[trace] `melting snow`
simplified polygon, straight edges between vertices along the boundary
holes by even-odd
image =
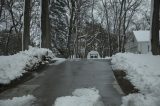
[[[33,106],[34,103],[36,99],[35,97],[31,95],[26,95],[28,96],[18,97],[13,97],[12,99],[4,100],[0,100],[0,106]]]
[[[54,105],[52,106],[104,106],[102,102],[100,101],[101,97],[100,98],[99,91],[97,89],[93,88],[87,89],[88,88],[84,88],[80,89],[77,89],[73,92],[72,93],[73,96],[69,96],[61,97],[57,98]]]

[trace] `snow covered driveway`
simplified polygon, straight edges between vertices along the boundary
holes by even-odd
[[[38,106],[52,106],[55,102],[55,100],[59,97],[64,97],[69,96],[72,94],[74,98],[75,96],[76,95],[71,93],[80,88],[95,88],[99,91],[99,95],[105,106],[120,106],[121,104],[121,97],[122,95],[115,89],[118,88],[114,78],[113,72],[112,72],[110,64],[108,60],[85,60],[75,61],[71,60],[73,61],[65,61],[65,62],[58,65],[50,65],[44,69],[42,70],[45,70],[41,73],[37,73],[36,77],[30,81],[26,82],[22,85],[18,86],[17,88],[11,89],[7,91],[0,94],[0,99],[6,99],[14,97],[21,97],[25,95],[32,95],[36,97],[36,101]],[[82,99],[86,97],[75,97],[79,99],[77,100],[84,100]],[[81,106],[80,104],[77,106]]]

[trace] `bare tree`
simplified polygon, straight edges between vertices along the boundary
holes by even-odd
[[[127,36],[126,33],[128,29],[132,19],[137,10],[137,9],[140,5],[142,1],[143,0],[117,0],[108,0],[110,1],[104,0],[100,0],[102,1],[104,14],[106,21],[106,31],[107,29],[109,39],[108,39],[110,43],[110,48],[109,46],[110,53],[112,56],[112,52],[110,51],[117,52],[124,52],[125,50],[124,48]],[[113,45],[112,43],[111,45],[111,35],[117,35],[117,40],[116,38],[117,43],[116,44],[114,40],[114,45],[116,45],[117,47],[116,51],[115,49],[114,51],[112,47]]]
[[[111,45],[112,47],[111,40],[111,27],[110,29],[111,26],[109,21],[109,17],[107,5],[107,2],[102,0],[102,3],[104,8],[104,12],[106,20],[106,25],[108,38],[109,48],[108,47],[109,52],[109,56],[113,55],[112,54],[112,50],[110,49],[112,49]],[[115,21],[116,21],[116,20],[115,19]]]
[[[72,52],[71,54],[71,42],[73,31],[73,27],[75,22],[74,18],[75,14],[75,0],[68,0],[68,6],[70,10],[70,16],[69,27],[68,40],[67,46],[68,52],[68,56],[71,56]]]

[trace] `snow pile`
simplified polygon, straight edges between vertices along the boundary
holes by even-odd
[[[113,70],[123,70],[125,71],[127,75],[126,78],[130,80],[130,81],[136,88],[140,90],[140,93],[138,94],[132,94],[127,96],[123,98],[123,105],[121,106],[160,106],[159,102],[157,101],[160,101],[160,64],[159,66],[160,60],[160,56],[154,56],[150,54],[141,54],[123,53],[119,53],[113,56],[112,57],[112,66]]]
[[[107,56],[103,59],[109,60],[112,58]]]
[[[122,103],[124,103],[120,106],[160,106],[160,102],[159,101],[160,99],[157,97],[153,96],[149,94],[145,95],[143,95],[139,93],[135,94],[129,94],[129,95],[122,98]]]
[[[99,91],[97,89],[93,88],[87,89],[88,88],[84,88],[80,89],[77,89],[73,92],[72,93],[73,96],[69,96],[61,97],[57,98],[54,105],[52,106],[103,106],[103,104],[100,100],[101,96],[100,98]]]
[[[0,106],[33,106],[34,102],[35,102],[36,98],[31,95],[26,95],[28,96],[18,97],[13,97],[12,99],[4,100],[0,100]]]
[[[49,60],[53,58],[54,58],[54,56],[52,52],[50,50],[41,48],[40,50],[40,48],[36,48],[30,47],[29,50],[23,51],[18,53],[14,55],[8,56],[0,56],[0,84],[7,84],[11,82],[13,80],[20,77],[25,73],[28,71],[26,70],[30,70],[37,67],[41,61],[42,63],[44,59],[45,60]]]

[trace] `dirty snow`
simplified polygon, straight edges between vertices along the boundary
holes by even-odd
[[[18,97],[14,97],[11,99],[4,100],[0,100],[0,106],[33,106],[34,103],[36,99],[35,97],[31,95],[27,95],[27,96]]]
[[[93,88],[84,88],[80,89],[77,89],[73,92],[72,93],[73,96],[69,96],[61,97],[57,98],[54,105],[52,106],[104,106],[102,102],[100,101],[101,97],[100,98],[99,91],[97,89]]]
[[[136,88],[140,90],[140,93],[135,94],[131,94],[122,98],[123,105],[121,106],[160,106],[160,103],[157,101],[160,101],[160,56],[154,56],[150,54],[141,54],[123,53],[119,53],[113,56],[112,57],[112,66],[113,70],[123,70],[125,71],[127,75],[126,78],[130,80],[130,81]]]
[[[20,77],[25,73],[28,71],[26,70],[32,70],[30,69],[36,68],[36,67],[39,63],[43,61],[44,56],[51,59],[52,58],[54,58],[54,56],[52,52],[50,50],[41,48],[40,50],[40,48],[36,48],[30,47],[29,50],[23,51],[18,53],[14,55],[6,56],[0,56],[0,84],[7,84],[11,82],[13,80]]]

